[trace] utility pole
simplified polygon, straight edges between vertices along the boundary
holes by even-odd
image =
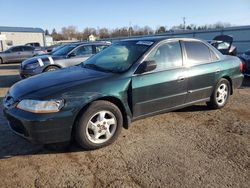
[[[183,25],[185,31],[186,28],[186,17],[181,18],[183,19]]]
[[[131,35],[131,20],[129,23],[129,38]]]

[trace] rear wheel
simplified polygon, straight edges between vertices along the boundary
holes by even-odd
[[[209,102],[207,104],[210,108],[215,109],[219,109],[225,106],[228,101],[230,94],[230,92],[231,90],[229,81],[225,79],[221,79],[217,84],[215,89],[211,97]]]
[[[96,101],[92,103],[82,115],[77,125],[76,124],[75,136],[78,143],[84,148],[88,150],[101,148],[110,144],[114,142],[118,136],[121,131],[123,120],[122,115],[118,107],[111,103],[107,101]]]
[[[48,67],[44,70],[44,72],[48,72],[58,70],[60,68],[56,66],[50,66]]]
[[[0,64],[3,64],[3,60],[4,59],[0,58]]]

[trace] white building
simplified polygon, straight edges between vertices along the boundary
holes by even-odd
[[[37,28],[19,27],[10,27],[0,26],[0,51],[6,50],[7,49],[13,46],[19,45],[23,45],[27,43],[36,42],[40,43],[41,46],[45,46],[45,36],[44,32],[41,28]]]

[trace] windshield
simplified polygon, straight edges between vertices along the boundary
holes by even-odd
[[[129,69],[133,63],[137,61],[147,50],[153,43],[154,42],[144,41],[128,41],[124,42],[120,42],[115,44],[105,49],[96,55],[90,58],[82,64],[86,68],[90,68],[102,71],[113,72],[117,73],[122,72],[123,72]]]
[[[52,55],[61,56],[65,56],[66,55],[77,46],[75,45],[71,45],[73,44],[69,45],[66,45],[53,52]]]

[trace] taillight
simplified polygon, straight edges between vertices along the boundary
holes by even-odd
[[[240,71],[243,72],[244,65],[242,60],[241,59],[240,66]]]

